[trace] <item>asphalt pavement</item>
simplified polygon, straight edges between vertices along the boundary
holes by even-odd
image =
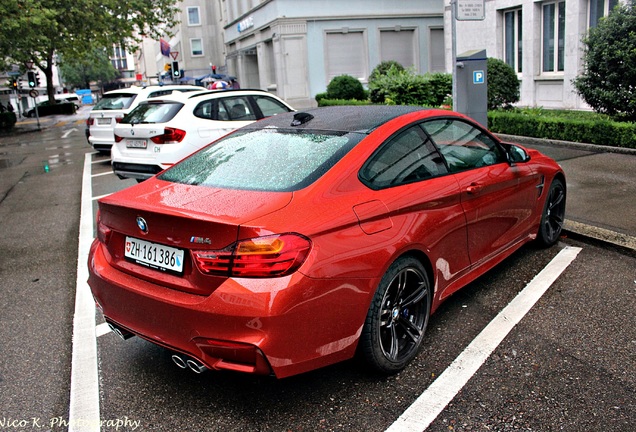
[[[565,227],[565,235],[577,236],[602,242],[636,252],[636,181],[636,149],[630,149],[561,141],[514,136],[498,134],[500,138],[506,141],[515,142],[527,147],[534,148],[555,159],[563,168],[566,174],[568,190]],[[82,106],[74,116],[62,115],[47,116],[39,119],[31,118],[20,118],[10,133],[15,134],[34,132],[87,118],[92,106]]]

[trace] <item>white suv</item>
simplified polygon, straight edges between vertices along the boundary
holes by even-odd
[[[93,107],[87,120],[87,136],[89,143],[95,150],[105,153],[109,152],[114,142],[114,137],[113,133],[116,123],[122,120],[124,116],[137,106],[140,102],[147,99],[172,93],[173,91],[186,92],[205,90],[201,86],[183,85],[153,85],[144,87],[132,86],[125,89],[115,90],[104,93],[102,99]]]
[[[173,94],[144,101],[122,119],[115,127],[115,143],[112,148],[111,156],[113,171],[121,178],[133,178],[141,181],[150,177],[169,167],[199,149],[232,131],[260,119],[281,113],[295,111],[292,107],[273,94],[260,90],[215,90],[192,93]]]

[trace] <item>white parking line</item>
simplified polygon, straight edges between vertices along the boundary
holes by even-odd
[[[577,256],[581,249],[574,247],[566,247],[506,306],[453,362],[403,414],[388,428],[386,432],[423,432],[433,422],[446,406],[464,386],[514,327],[530,310],[552,284]]]
[[[88,432],[100,432],[99,392],[96,341],[95,332],[95,304],[87,283],[88,275],[87,261],[93,234],[93,224],[91,170],[91,154],[86,154],[85,159],[82,183],[81,208],[79,238],[75,309],[73,324],[73,341],[71,375],[69,419],[69,431]]]
[[[112,171],[108,171],[104,172],[96,174],[92,174],[91,177],[98,177],[108,175],[114,175],[114,172]]]
[[[95,329],[95,335],[96,337],[100,337],[107,334],[111,332],[111,329],[108,325],[108,324],[104,322],[104,323],[97,325]]]
[[[105,197],[111,195],[110,192],[109,194],[105,194],[100,196],[93,197],[92,200],[94,201],[98,200],[103,197]]]

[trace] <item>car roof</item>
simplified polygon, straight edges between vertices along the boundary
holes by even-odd
[[[142,87],[133,85],[127,88],[118,89],[109,91],[104,93],[104,95],[119,94],[134,94],[149,93],[153,91],[167,90],[190,89],[198,89],[205,90],[202,86],[184,85],[156,85],[144,86]]]
[[[430,110],[429,108],[410,106],[364,105],[360,106],[340,106],[322,107],[305,110],[301,112],[279,114],[244,127],[241,129],[262,129],[268,127],[273,127],[283,129],[297,129],[369,133],[379,126],[399,116],[413,112]]]
[[[170,94],[165,95],[146,100],[143,103],[155,103],[165,101],[172,101],[187,102],[189,99],[196,103],[199,98],[212,95],[217,95],[222,96],[235,94],[238,95],[244,94],[245,95],[261,94],[276,97],[276,96],[267,91],[259,89],[224,89],[208,90],[201,88],[201,91],[182,92],[174,91]]]

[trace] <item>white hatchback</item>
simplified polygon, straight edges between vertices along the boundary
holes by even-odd
[[[114,128],[117,123],[122,120],[124,116],[137,106],[140,102],[151,98],[170,94],[174,91],[181,92],[188,92],[205,90],[201,86],[183,85],[153,85],[144,87],[132,86],[128,88],[110,91],[105,93],[97,104],[93,107],[87,120],[87,138],[90,144],[95,150],[105,153],[109,152],[114,142]]]
[[[121,178],[132,178],[142,181],[164,170],[199,149],[232,131],[260,119],[281,113],[295,111],[286,102],[272,94],[261,90],[215,90],[181,94],[175,93],[159,98],[150,99],[142,102],[115,126],[115,143],[112,148],[111,155],[113,171]]]

